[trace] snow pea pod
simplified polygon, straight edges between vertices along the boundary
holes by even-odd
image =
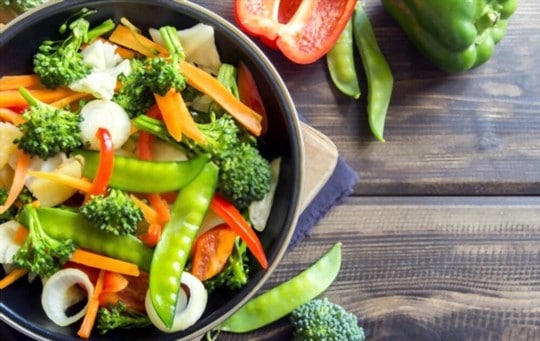
[[[149,276],[149,294],[155,311],[167,328],[171,328],[174,321],[177,300],[181,284],[181,277],[195,238],[209,207],[216,188],[219,169],[214,163],[208,162],[196,178],[181,190],[172,207],[170,219],[163,229],[163,233],[154,251]]]
[[[208,162],[210,158],[209,155],[202,154],[185,161],[163,162],[148,161],[135,158],[116,155],[114,158],[113,171],[109,184],[113,187],[128,191],[142,193],[157,193],[175,191],[181,189],[189,183],[198,175]],[[87,150],[77,150],[71,154],[84,157],[83,175],[90,178],[94,178],[98,170],[99,156],[98,152]]]
[[[353,24],[352,26],[352,19],[348,21],[348,22],[340,37],[336,43],[326,56],[329,73],[334,84],[343,94],[358,99],[361,94],[356,71],[354,57]]]
[[[291,312],[297,307],[307,302],[316,297],[326,290],[333,282],[339,272],[341,264],[341,243],[338,242],[318,260],[304,271],[287,281],[273,288],[254,298],[249,301],[220,325],[217,329],[224,331],[235,333],[245,333],[255,330],[271,323],[285,316]]]
[[[362,6],[361,2],[358,2],[353,13],[353,25],[354,37],[358,50],[360,54],[367,80],[368,93],[367,104],[368,120],[372,134],[379,140],[384,142],[383,135],[386,117],[392,93],[394,80],[391,70],[387,61],[379,47],[371,24],[367,15]]]
[[[83,248],[121,260],[136,264],[142,270],[149,271],[152,257],[153,250],[145,246],[139,239],[132,235],[116,236],[96,228],[83,216],[79,213],[64,209],[56,208],[36,208],[39,220],[45,233],[58,240],[71,239],[79,247]],[[28,226],[30,219],[29,212],[25,209],[23,209],[16,220],[24,226]]]

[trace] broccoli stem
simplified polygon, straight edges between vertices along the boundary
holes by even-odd
[[[185,57],[184,50],[178,37],[178,34],[175,27],[169,26],[162,26],[159,30],[161,37],[163,40],[164,44],[170,55],[173,65],[178,65]]]
[[[29,92],[26,88],[22,87],[20,87],[19,90],[20,93],[25,100],[29,105],[30,106],[44,106],[47,105],[40,101]]]
[[[114,21],[112,19],[108,19],[103,22],[97,26],[93,28],[88,31],[87,36],[86,42],[90,42],[108,32],[114,29],[115,25]]]

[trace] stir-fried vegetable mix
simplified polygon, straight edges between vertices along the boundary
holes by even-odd
[[[200,23],[183,31],[171,26],[151,28],[148,34],[142,33],[124,18],[121,24],[108,20],[92,26],[90,19],[95,12],[84,8],[60,27],[61,41],[42,41],[33,59],[34,69],[27,74],[1,76],[0,84],[0,259],[6,274],[0,281],[0,291],[27,275],[31,279],[37,276],[43,281],[42,304],[47,316],[60,327],[79,322],[78,336],[88,338],[94,329],[102,333],[119,328],[154,326],[168,333],[189,328],[204,314],[209,293],[219,289],[236,291],[247,283],[253,267],[267,268],[266,254],[258,235],[269,212],[278,171],[258,150],[258,138],[268,126],[260,102],[255,109],[239,99],[252,97],[255,85],[245,86],[251,78],[245,67],[221,63],[214,41],[212,27]],[[68,316],[65,310],[80,301],[86,302],[81,310]],[[253,226],[250,215],[257,216],[257,230]]]

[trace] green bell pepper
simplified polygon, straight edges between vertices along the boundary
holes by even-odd
[[[426,0],[422,1],[410,0],[381,0],[387,11],[399,24],[421,53],[435,65],[441,69],[450,72],[461,72],[478,66],[489,60],[497,43],[501,41],[506,32],[508,18],[515,12],[518,0]]]

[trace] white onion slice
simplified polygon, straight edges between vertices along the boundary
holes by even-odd
[[[191,274],[183,271],[181,279],[182,286],[178,296],[177,306],[172,328],[169,330],[161,320],[153,306],[148,289],[145,299],[145,305],[148,316],[155,327],[164,332],[172,333],[173,332],[184,330],[196,323],[203,314],[207,304],[208,295],[206,289],[201,281]]]
[[[67,326],[75,322],[83,317],[88,306],[88,302],[93,292],[94,287],[86,274],[81,270],[70,268],[59,270],[45,281],[41,299],[42,306],[49,319],[59,326]],[[80,311],[73,315],[69,316],[66,313],[66,309],[81,301],[85,296],[87,301],[85,305]],[[78,285],[82,286],[86,292],[85,294]]]

